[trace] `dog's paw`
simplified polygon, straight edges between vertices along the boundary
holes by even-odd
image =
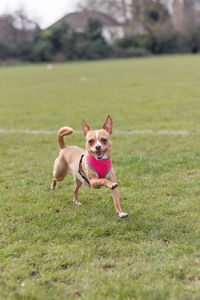
[[[128,213],[122,212],[116,214],[122,219],[128,218]]]
[[[56,190],[56,186],[53,186],[53,183],[51,186],[51,190],[55,191]]]
[[[117,186],[118,188],[118,183],[113,183],[112,186],[111,190],[112,188],[112,190],[116,188]]]
[[[76,205],[81,206],[81,203],[78,201],[74,199],[73,201]]]

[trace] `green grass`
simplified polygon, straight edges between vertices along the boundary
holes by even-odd
[[[200,299],[200,170],[200,136],[192,134],[187,136],[113,134],[112,139],[113,144],[112,157],[120,189],[122,208],[131,215],[127,221],[116,218],[110,193],[105,189],[91,191],[85,187],[80,190],[81,208],[72,204],[73,194],[73,180],[69,174],[54,193],[50,189],[52,166],[58,152],[55,135],[5,134],[1,133],[0,188],[0,299],[7,299],[137,299],[154,300],[177,299]],[[99,128],[105,120],[107,113],[112,115],[115,128],[123,130],[145,129],[160,130],[185,130],[192,132],[200,132],[200,56],[165,56],[167,57],[59,64],[51,70],[47,70],[45,65],[32,65],[0,68],[0,129],[33,129],[56,130],[65,125],[80,130],[80,122],[82,115],[93,128]],[[84,147],[84,137],[80,134],[75,134],[65,139],[70,145],[75,144]],[[86,81],[79,80],[82,76],[87,77]]]

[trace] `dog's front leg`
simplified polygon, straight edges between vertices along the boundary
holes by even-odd
[[[94,177],[96,178],[93,177],[93,178],[89,180],[91,185],[91,187],[92,189],[99,188],[103,186],[107,187],[112,190],[113,189],[117,187],[118,186],[117,183],[114,183],[109,180],[105,178],[98,178]]]
[[[121,218],[126,218],[128,217],[128,213],[123,212],[120,205],[120,195],[118,187],[118,184],[116,188],[111,190],[111,192],[115,208],[117,215]],[[115,176],[114,169],[112,168],[109,174],[109,177],[108,177],[112,182],[116,182],[116,180]]]
[[[117,215],[121,218],[127,218],[128,216],[128,214],[122,211],[121,207],[120,206],[120,196],[118,186],[117,188],[111,191],[112,196],[115,208]]]

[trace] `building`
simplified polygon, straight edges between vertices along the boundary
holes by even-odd
[[[176,29],[183,32],[186,32],[190,30],[197,25],[200,24],[200,1],[198,0],[175,0],[173,1],[172,10],[172,17],[173,23]]]
[[[98,19],[102,24],[102,34],[106,41],[111,44],[117,39],[123,38],[124,36],[124,30],[123,26],[107,14],[97,11],[93,11],[85,10],[81,12],[76,12],[65,15],[65,16],[54,24],[52,25],[54,26],[62,22],[63,22],[69,25],[74,31],[79,32],[84,32],[86,26],[88,22],[88,19]]]

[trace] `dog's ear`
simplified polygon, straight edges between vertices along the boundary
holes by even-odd
[[[82,119],[82,128],[84,136],[86,136],[89,130],[90,132],[91,129],[86,123],[84,120],[85,119]]]
[[[106,120],[103,126],[103,130],[104,128],[111,136],[112,130],[112,119],[110,115],[108,115]]]

